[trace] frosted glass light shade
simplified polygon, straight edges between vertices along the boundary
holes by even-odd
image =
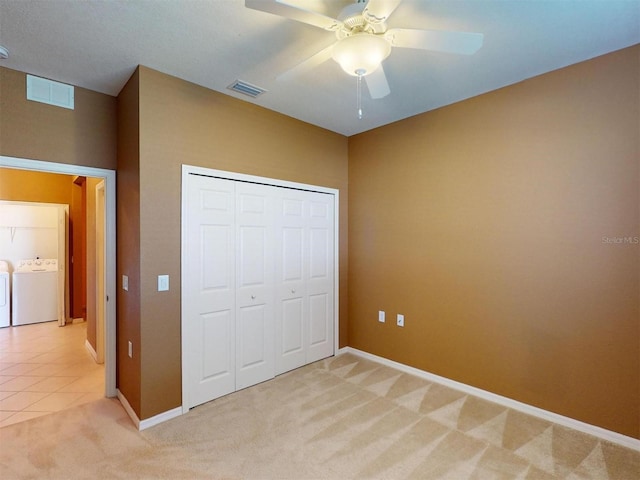
[[[391,46],[383,37],[372,34],[364,33],[360,33],[341,39],[333,48],[332,57],[342,68],[347,73],[353,76],[363,76],[374,72],[385,58],[390,54]]]

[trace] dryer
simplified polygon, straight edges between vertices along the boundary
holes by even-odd
[[[58,263],[56,259],[36,259],[21,260],[13,272],[12,299],[12,322],[14,326],[58,320]]]
[[[10,326],[10,287],[8,267],[8,263],[5,261],[0,261],[0,328]]]

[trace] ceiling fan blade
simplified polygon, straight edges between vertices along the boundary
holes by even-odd
[[[420,49],[448,53],[463,54],[470,55],[476,53],[481,47],[483,43],[484,35],[479,33],[459,32],[428,30],[417,30],[396,28],[388,30],[385,34],[385,38],[395,47]]]
[[[390,94],[390,90],[383,67],[380,65],[375,71],[368,75],[364,76],[371,98],[376,99],[383,98]]]
[[[343,23],[338,20],[327,16],[304,8],[300,6],[281,0],[245,0],[245,7],[277,15],[295,20],[304,23],[331,31],[338,30]]]
[[[369,0],[363,11],[363,15],[368,22],[373,24],[385,22],[391,14],[403,0]]]
[[[277,80],[289,80],[310,70],[323,63],[332,57],[333,43],[287,71],[277,76]]]

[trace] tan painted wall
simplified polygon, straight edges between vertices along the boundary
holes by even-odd
[[[71,110],[26,100],[26,73],[0,67],[0,155],[14,157],[111,169],[116,169],[116,98],[77,87],[75,89],[75,109]]]
[[[447,107],[350,138],[349,147],[349,257],[349,344],[354,347],[629,436],[640,438],[640,245],[603,243],[603,237],[640,237],[640,47],[636,46]],[[377,323],[377,310],[386,310],[388,319],[404,313],[406,327]]]
[[[140,180],[139,157],[139,75],[137,70],[118,96],[118,147],[117,190],[117,272],[116,276],[117,308],[117,387],[127,399],[139,418],[141,409],[141,343],[140,264]],[[122,289],[122,275],[128,276],[129,282],[128,292]],[[128,341],[132,341],[133,357],[128,356]]]
[[[141,315],[142,393],[141,418],[146,418],[181,405],[180,298],[181,164],[188,164],[330,187],[340,189],[340,215],[341,343],[346,343],[347,291],[347,138],[140,66],[140,223]],[[156,292],[158,274],[169,274],[171,291]]]

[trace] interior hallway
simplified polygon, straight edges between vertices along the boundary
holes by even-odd
[[[4,328],[0,329],[0,428],[5,426],[69,408],[104,397],[104,365],[96,364],[85,347],[86,333],[86,323],[69,324],[62,328],[58,327],[57,321],[44,323]]]

